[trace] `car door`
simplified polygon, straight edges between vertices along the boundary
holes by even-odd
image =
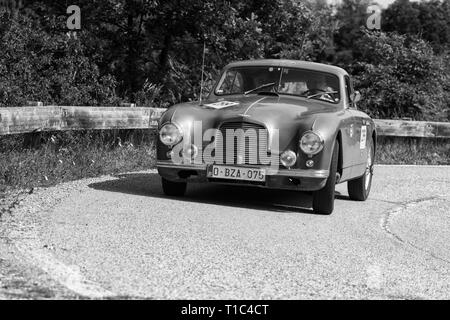
[[[344,78],[345,83],[346,109],[349,114],[349,131],[348,135],[349,143],[348,141],[347,151],[348,155],[351,159],[349,161],[352,167],[351,172],[351,177],[355,177],[355,172],[354,168],[359,165],[360,161],[360,140],[362,120],[359,116],[359,112],[356,108],[356,103],[353,101],[354,91],[350,77],[347,74]]]
[[[351,92],[349,84],[350,84],[349,80],[344,80],[345,86],[344,95],[344,99],[346,102],[342,117],[341,129],[342,147],[341,145],[343,151],[342,156],[342,180],[347,180],[352,177],[352,169],[355,164],[355,155],[356,149],[355,142],[356,144],[355,135],[355,124],[354,115],[350,103]]]
[[[346,85],[346,89],[348,88],[349,99],[349,103],[348,107],[352,115],[353,134],[352,141],[352,164],[353,162],[352,175],[354,177],[358,177],[364,173],[367,157],[367,139],[369,127],[367,123],[363,113],[357,109],[356,101],[354,101],[355,93],[352,82],[349,76],[346,76],[345,79]]]

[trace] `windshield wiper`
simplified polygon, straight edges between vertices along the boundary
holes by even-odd
[[[339,92],[337,91],[322,91],[324,92],[315,93],[317,94],[310,95],[305,98],[309,99],[320,95],[327,94],[335,94]]]
[[[248,91],[244,92],[244,95],[247,95],[253,92],[266,87],[272,86],[276,84],[276,82],[271,82],[273,83],[267,83],[259,86],[255,88]]]

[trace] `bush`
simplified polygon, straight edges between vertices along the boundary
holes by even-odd
[[[423,40],[394,33],[370,32],[365,31],[363,37],[357,42],[358,52],[357,62],[353,63],[349,68],[355,79],[355,85],[364,96],[360,107],[372,116],[378,118],[385,118],[392,119],[406,117],[419,120],[449,121],[449,114],[450,98],[447,87],[450,77],[448,73],[444,72],[446,60],[435,55],[430,45]]]
[[[22,15],[15,18],[5,11],[0,11],[0,48],[0,73],[1,77],[0,86],[0,106],[16,106],[25,105],[27,101],[42,101],[47,104],[72,105],[83,105],[118,104],[118,99],[115,93],[116,80],[110,75],[100,76],[98,67],[84,52],[83,40],[84,34],[79,32],[76,36],[62,32],[53,33],[45,31],[37,21]]]

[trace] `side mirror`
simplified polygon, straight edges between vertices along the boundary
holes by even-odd
[[[361,95],[359,91],[355,91],[352,96],[352,102],[355,103],[359,102],[361,99]]]

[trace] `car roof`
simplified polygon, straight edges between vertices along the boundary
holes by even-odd
[[[311,70],[323,72],[332,73],[338,75],[349,75],[344,69],[334,66],[325,64],[306,61],[297,60],[277,59],[258,59],[256,60],[247,60],[234,62],[227,65],[226,68],[240,67],[255,66],[270,66],[298,68]]]

